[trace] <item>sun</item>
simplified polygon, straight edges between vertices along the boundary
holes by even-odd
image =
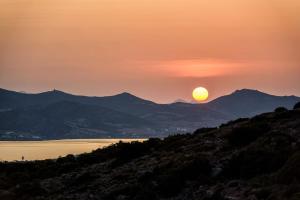
[[[207,89],[203,87],[198,87],[194,89],[192,95],[195,100],[199,102],[204,101],[208,99],[209,94]]]

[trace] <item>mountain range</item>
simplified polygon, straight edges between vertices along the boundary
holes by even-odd
[[[229,95],[223,96],[204,104],[195,104],[180,102],[168,104],[160,104],[137,97],[129,93],[123,93],[113,96],[97,97],[93,97],[74,95],[57,90],[50,91],[36,94],[30,94],[0,89],[0,139],[4,140],[51,139],[80,138],[127,138],[138,137],[142,138],[153,137],[162,137],[175,133],[190,132],[200,127],[213,127],[237,118],[251,117],[258,114],[272,111],[276,108],[281,106],[290,109],[296,103],[300,101],[300,97],[292,96],[276,96],[268,94],[255,90],[246,89],[238,90]]]

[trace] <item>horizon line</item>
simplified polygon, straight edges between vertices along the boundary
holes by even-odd
[[[223,97],[231,95],[237,92],[244,91],[250,91],[278,97],[295,97],[300,98],[299,96],[293,95],[275,95],[267,92],[263,92],[263,91],[251,88],[236,89],[229,93],[221,95],[211,100],[202,102],[193,102],[193,100],[189,101],[183,98],[177,98],[186,101],[184,102],[176,102],[177,100],[176,98],[173,102],[165,103],[161,103],[141,97],[130,92],[126,91],[118,93],[111,95],[98,96],[96,95],[89,95],[73,93],[53,88],[53,90],[47,90],[39,92],[35,92],[19,91],[14,90],[0,87],[0,90],[6,90],[4,91],[19,93],[31,95],[37,95],[52,92],[60,92],[68,95],[86,97],[97,98],[114,97],[120,95],[122,95],[127,94],[137,98],[157,104],[174,104],[178,103],[187,104],[204,104],[209,103]]]

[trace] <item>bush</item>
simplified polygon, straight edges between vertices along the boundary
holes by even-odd
[[[152,148],[156,147],[160,144],[160,140],[158,139],[150,139],[149,141],[141,142],[136,142],[136,141],[129,143],[125,143],[121,141],[118,143],[109,146],[103,149],[98,149],[90,153],[87,153],[78,155],[76,160],[82,165],[98,163],[107,161],[108,160],[116,160],[112,163],[114,167],[115,167],[126,162],[128,162],[131,160],[144,155],[150,152]]]
[[[179,134],[175,135],[169,136],[165,138],[164,139],[162,143],[161,148],[160,150],[171,151],[178,150],[178,147],[183,146],[188,138],[192,135],[189,134]]]
[[[56,162],[59,163],[74,162],[76,160],[74,155],[70,154],[64,157],[59,157]]]
[[[147,187],[140,187],[138,188],[137,195],[132,199],[135,200],[157,200],[159,199],[155,191],[152,190],[154,189]]]
[[[227,166],[225,166],[223,174],[227,177],[236,178],[242,178],[247,179],[252,178],[259,175],[272,173],[276,171],[282,167],[286,161],[286,153],[281,151],[275,152],[269,152],[265,150],[248,150],[240,153],[232,157],[229,162]]]
[[[30,199],[30,197],[34,196],[38,196],[46,193],[47,192],[43,189],[38,181],[34,180],[34,181],[23,183],[13,189],[16,196],[22,196],[23,199]]]
[[[154,173],[158,173],[157,180],[157,188],[159,193],[164,197],[170,197],[174,196],[180,192],[184,188],[184,184],[189,180],[196,180],[200,183],[206,183],[209,181],[211,172],[211,166],[207,158],[195,155],[195,158],[188,158],[187,160],[181,159],[181,163],[171,162],[161,168],[156,168]]]
[[[279,107],[275,109],[275,112],[278,113],[285,112],[289,110],[284,107]]]
[[[300,102],[299,102],[297,103],[296,103],[293,109],[296,110],[296,109],[300,109]]]
[[[296,153],[288,160],[284,166],[280,171],[277,176],[277,181],[280,183],[289,184],[295,182],[296,182],[300,183],[300,153]]]
[[[221,123],[220,128],[226,127],[237,124],[238,123],[249,121],[249,118],[239,118],[235,120],[232,120],[224,124],[222,124]]]
[[[217,130],[217,128],[199,128],[201,129],[197,129],[194,133],[195,134],[200,134],[209,132],[215,130]]]
[[[233,129],[231,134],[227,136],[230,144],[236,146],[242,146],[247,145],[251,143],[261,136],[267,132],[270,128],[266,123],[255,123],[245,126],[241,126]]]

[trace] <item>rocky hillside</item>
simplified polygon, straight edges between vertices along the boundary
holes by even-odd
[[[0,199],[65,199],[132,200],[230,200],[249,199],[247,200],[272,199],[280,200],[287,199],[295,200],[300,198],[300,109],[295,109],[290,111],[280,108],[276,112],[263,114],[250,119],[244,118],[233,121],[218,128],[200,129],[191,134],[171,136],[164,139],[151,139],[142,143],[134,142],[130,144],[119,143],[104,149],[100,149],[88,154],[83,154],[75,157],[71,155],[55,160],[50,160],[30,162],[0,163]]]

